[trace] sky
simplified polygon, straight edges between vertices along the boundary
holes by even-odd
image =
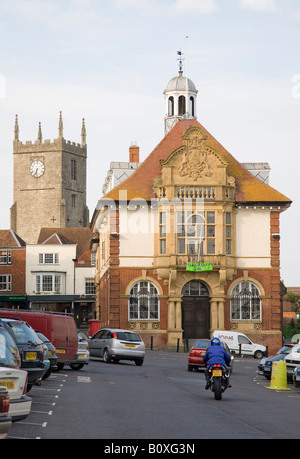
[[[177,50],[184,52],[184,72],[197,86],[197,119],[239,162],[269,162],[271,169],[269,184],[293,201],[292,206],[281,215],[281,277],[287,287],[300,286],[298,260],[300,256],[300,189],[299,185],[300,143],[300,0],[27,0],[0,0],[0,156],[1,172],[0,229],[10,228],[10,208],[13,203],[13,144],[15,115],[18,114],[21,142],[37,139],[39,121],[41,122],[43,138],[52,140],[58,137],[59,112],[62,111],[65,139],[80,143],[82,118],[85,118],[88,154],[87,175],[87,202],[91,217],[102,193],[102,187],[111,161],[128,161],[130,143],[135,142],[140,146],[140,161],[144,160],[164,137],[164,91],[170,79],[178,74]]]

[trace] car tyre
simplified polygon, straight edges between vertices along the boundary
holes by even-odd
[[[135,360],[135,364],[138,366],[142,366],[143,364],[143,360]]]
[[[255,352],[254,357],[256,359],[262,359],[263,357],[263,352],[258,350],[258,351]]]
[[[193,366],[189,364],[188,365],[188,371],[193,371]]]
[[[72,370],[80,370],[82,367],[83,369],[84,363],[73,363],[68,366],[70,366]]]
[[[103,361],[106,363],[110,363],[111,361],[111,357],[110,359],[109,353],[107,349],[104,349],[103,354]]]

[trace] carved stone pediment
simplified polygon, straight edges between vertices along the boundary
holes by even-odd
[[[172,167],[172,181],[178,183],[193,183],[197,182],[210,183],[219,183],[224,180],[226,173],[220,175],[220,169],[226,171],[227,164],[216,151],[207,145],[207,134],[198,127],[190,127],[182,137],[183,145],[172,152],[166,160],[161,163],[163,170],[165,166]]]

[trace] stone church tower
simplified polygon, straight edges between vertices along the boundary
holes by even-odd
[[[60,111],[58,131],[58,138],[51,141],[42,138],[41,124],[39,122],[38,136],[36,142],[28,141],[22,143],[19,139],[19,127],[17,115],[15,122],[13,149],[14,166],[13,179],[13,204],[11,208],[11,228],[23,239],[28,243],[36,243],[41,227],[84,227],[89,225],[89,213],[86,203],[86,168],[87,152],[85,123],[83,118],[81,134],[81,144],[64,140],[63,134],[63,119]]]

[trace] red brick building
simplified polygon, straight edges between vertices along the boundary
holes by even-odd
[[[130,328],[140,333],[148,346],[161,347],[183,345],[185,340],[209,337],[215,329],[235,330],[247,334],[254,342],[267,345],[272,353],[282,344],[282,304],[280,278],[280,214],[291,205],[291,200],[253,175],[226,150],[185,108],[182,115],[174,119],[177,109],[196,96],[195,87],[180,74],[176,81],[172,79],[165,94],[170,100],[166,114],[167,124],[166,135],[132,175],[100,199],[92,219],[92,232],[97,233],[96,308],[101,327]],[[187,86],[192,88],[191,96],[184,91]]]
[[[13,308],[24,307],[26,304],[25,274],[26,272],[26,243],[12,230],[0,230],[0,308],[15,307]]]

